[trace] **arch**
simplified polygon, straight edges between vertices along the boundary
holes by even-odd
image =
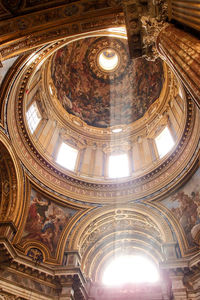
[[[105,245],[103,242],[97,245],[94,244],[90,252],[86,254],[83,258],[82,264],[84,269],[83,270],[89,278],[95,281],[100,281],[105,265],[114,257],[121,255],[140,255],[149,257],[157,265],[164,260],[164,256],[161,248],[161,244],[155,243],[150,236],[145,240],[145,236],[140,232],[140,233],[127,234],[123,235],[118,234],[111,236],[111,240],[109,244],[105,238]]]
[[[28,254],[29,250],[34,249],[32,248],[36,249],[41,252],[42,256],[42,262],[45,262],[49,260],[50,254],[48,247],[45,247],[47,246],[36,241],[31,241],[26,243],[23,246],[23,250],[25,253],[25,255],[31,257]]]
[[[105,207],[97,209],[94,212],[82,219],[71,234],[70,242],[67,250],[71,251],[75,249],[79,251],[82,259],[81,264],[82,264],[83,272],[90,278],[97,281],[101,276],[102,270],[109,259],[122,251],[130,253],[143,253],[148,256],[149,256],[158,264],[165,259],[165,253],[163,253],[162,245],[165,243],[174,242],[174,238],[170,227],[166,220],[154,208],[149,206],[147,207],[143,204],[132,204],[128,206]]]
[[[152,222],[152,226],[156,226],[157,230],[159,230],[163,240],[163,242],[173,242],[173,235],[169,226],[166,220],[160,215],[159,211],[156,211],[153,207],[147,206],[140,204],[131,204],[127,205],[111,206],[105,209],[105,207],[99,208],[94,211],[89,215],[82,219],[71,234],[72,238],[69,244],[69,250],[78,249],[81,240],[87,235],[87,231],[91,229],[94,230],[99,218],[102,220],[102,215],[105,221],[106,214],[110,213],[117,214],[124,210],[129,210],[127,211],[138,213],[144,216],[149,218]]]
[[[0,158],[2,166],[0,172],[1,189],[0,191],[1,195],[0,206],[0,221],[7,222],[12,222],[15,227],[18,227],[20,222],[23,208],[23,194],[24,186],[22,170],[18,160],[7,137],[2,133],[0,135]]]

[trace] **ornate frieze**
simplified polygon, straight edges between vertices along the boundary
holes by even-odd
[[[71,4],[64,2],[63,4],[53,8],[35,13],[30,13],[16,18],[12,18],[12,22],[9,20],[0,21],[0,34],[2,39],[1,52],[3,58],[6,59],[10,57],[42,45],[51,41],[60,39],[60,38],[76,34],[80,34],[92,30],[102,29],[102,28],[119,26],[119,25],[124,24],[124,18],[122,13],[122,9],[117,2],[105,0],[106,1],[96,1],[95,3],[88,1],[76,1],[75,3]],[[9,42],[9,45],[3,45],[3,40],[5,43]],[[102,8],[104,10],[104,14],[102,17]]]
[[[53,267],[44,265],[40,260],[40,264],[30,257],[26,257],[18,256],[12,245],[5,240],[4,243],[1,239],[0,246],[1,259],[0,272],[0,277],[1,285],[0,296],[11,297],[2,299],[29,299],[30,295],[35,300],[39,297],[44,300],[49,299],[53,299],[56,297],[64,295],[66,285],[73,290],[76,300],[85,299],[87,294],[85,286],[86,282],[79,266],[73,266],[66,268],[66,266],[61,266],[56,269]],[[5,259],[5,252],[10,259]],[[15,289],[13,294],[12,291],[13,285]],[[36,253],[34,248],[34,258]]]

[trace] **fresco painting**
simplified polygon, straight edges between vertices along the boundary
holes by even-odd
[[[190,180],[181,188],[172,195],[161,202],[164,205],[169,209],[178,220],[184,231],[186,235],[188,242],[190,246],[195,246],[194,238],[200,230],[200,167]]]
[[[58,50],[55,54],[52,61],[51,74],[57,95],[59,101],[68,113],[75,115],[91,126],[103,128],[125,124],[129,124],[141,118],[155,100],[159,97],[164,81],[164,76],[162,62],[159,58],[154,62],[148,61],[142,58],[134,60],[128,59],[128,65],[122,75],[115,79],[107,81],[102,78],[95,77],[89,64],[87,59],[88,51],[93,43],[98,43],[95,37],[74,42]],[[124,39],[124,47],[128,50],[127,42]]]
[[[77,210],[66,207],[61,206],[49,199],[44,196],[33,189],[31,189],[30,201],[30,205],[27,220],[25,226],[24,232],[23,233],[22,242],[29,241],[38,241],[46,245],[50,251],[51,255],[55,255],[56,250],[58,242],[60,238],[61,234],[66,227],[69,222],[69,220],[77,211]]]

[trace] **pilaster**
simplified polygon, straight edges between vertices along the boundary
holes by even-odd
[[[169,276],[172,284],[172,288],[173,298],[175,300],[183,300],[188,299],[187,294],[187,290],[183,283],[184,275],[182,271],[170,271]]]

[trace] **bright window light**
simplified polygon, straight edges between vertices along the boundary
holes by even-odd
[[[56,162],[65,168],[72,171],[74,170],[77,158],[78,152],[78,150],[70,146],[65,143],[62,143],[59,150],[57,157]]]
[[[110,71],[115,69],[119,62],[119,57],[117,53],[114,49],[113,49],[108,48],[101,51],[99,57],[98,56],[99,63],[103,70]]]
[[[159,155],[160,158],[164,157],[173,147],[175,143],[168,128],[169,127],[165,127],[165,128],[155,139],[156,144]]]
[[[113,133],[118,133],[122,131],[122,128],[115,128],[113,129],[112,130]]]
[[[26,111],[26,116],[29,128],[32,134],[33,134],[33,133],[36,129],[41,119],[41,115],[38,109],[36,102],[34,102],[29,108],[27,112]]]
[[[159,280],[159,273],[157,268],[155,264],[151,261],[145,257],[141,256],[134,256],[129,255],[125,256],[121,256],[115,259],[109,264],[105,270],[102,278],[102,282],[106,285],[111,285],[109,286],[117,285],[121,285],[129,283],[138,283],[145,282],[154,283]]]
[[[109,157],[108,170],[108,176],[111,178],[118,178],[125,177],[129,176],[129,165],[128,158],[127,154],[121,154],[117,155],[112,155]]]

